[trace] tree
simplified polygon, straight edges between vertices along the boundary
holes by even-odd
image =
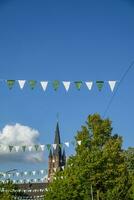
[[[5,200],[13,200],[14,198],[13,199],[14,196],[13,189],[16,189],[15,185],[13,185],[12,181],[8,180],[10,181],[7,181],[7,183],[0,183],[0,199]]]
[[[122,138],[116,134],[117,135],[112,135],[112,130],[111,121],[108,119],[102,119],[99,114],[89,115],[86,123],[77,134],[75,137],[76,141],[81,140],[81,145],[76,145],[76,154],[68,159],[67,165],[64,171],[57,172],[53,181],[49,186],[48,190],[45,194],[45,199],[48,200],[54,199],[57,200],[90,200],[94,199],[101,200],[127,200],[131,199],[129,192],[131,185],[128,172],[127,165],[125,161],[125,154],[122,148]]]
[[[134,148],[130,147],[125,151],[126,161],[127,166],[129,173],[129,174],[132,184],[132,186],[130,190],[132,198],[134,199]]]

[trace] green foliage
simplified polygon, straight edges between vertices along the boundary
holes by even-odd
[[[0,184],[0,189],[8,190],[5,192],[0,192],[0,199],[3,200],[13,200],[14,198],[13,199],[14,193],[13,194],[12,190],[17,188],[15,187],[17,186],[13,185],[12,181],[8,181],[8,183],[3,183],[5,184],[1,183]]]
[[[134,148],[130,147],[125,151],[126,161],[127,167],[129,172],[129,176],[132,183],[132,186],[130,190],[132,198],[133,200],[134,198]]]
[[[55,178],[48,188],[48,192],[45,193],[45,200],[53,200],[51,199],[60,200],[92,200],[92,196],[94,200],[128,200],[132,199],[129,193],[131,186],[131,180],[130,180],[124,151],[122,149],[122,138],[117,135],[112,135],[112,130],[111,121],[108,119],[102,119],[98,114],[94,114],[89,116],[87,120],[86,125],[82,126],[81,131],[77,132],[76,140],[80,140],[82,141],[81,145],[77,145],[76,150],[76,154],[68,159],[67,164],[64,171],[56,173]]]

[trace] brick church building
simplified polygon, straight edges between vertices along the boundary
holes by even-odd
[[[57,121],[57,123],[55,133],[54,143],[55,147],[55,148],[50,149],[49,155],[48,158],[48,177],[46,182],[44,179],[44,182],[38,183],[27,183],[19,184],[17,185],[18,189],[20,189],[26,191],[23,197],[16,197],[16,199],[25,199],[42,200],[44,199],[43,195],[44,195],[45,190],[50,182],[53,180],[53,177],[56,171],[59,171],[63,169],[66,163],[66,158],[65,149],[62,149],[61,147],[61,143],[60,134],[59,125]]]

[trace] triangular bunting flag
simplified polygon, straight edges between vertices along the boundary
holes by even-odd
[[[23,152],[27,151],[26,150],[26,146],[24,144],[22,147]]]
[[[29,146],[28,149],[31,153],[32,150],[32,146]]]
[[[45,145],[40,145],[41,150],[44,151],[45,149]]]
[[[34,145],[36,151],[38,151],[39,147],[39,145]]]
[[[59,147],[62,148],[63,144],[59,144]]]
[[[19,172],[16,172],[16,173],[17,178],[20,174]]]
[[[21,90],[22,88],[23,90],[23,88],[25,84],[26,80],[18,80],[18,82]]]
[[[77,141],[78,145],[81,145],[81,141]]]
[[[53,87],[55,91],[57,91],[59,87],[60,83],[58,80],[54,80],[56,81],[53,81]]]
[[[26,171],[25,170],[24,175],[27,175],[29,173]]]
[[[67,92],[69,90],[71,82],[67,81],[64,81],[62,82]]]
[[[57,144],[52,144],[52,145],[54,149],[55,150],[57,146]]]
[[[116,81],[108,81],[111,91],[113,92],[114,89],[116,84]]]
[[[11,152],[12,151],[14,146],[9,146],[9,151]]]
[[[20,147],[18,146],[14,146],[16,152],[18,152]]]
[[[50,144],[45,145],[47,146],[48,152],[50,150],[51,146]]]
[[[76,81],[74,82],[77,89],[78,90],[80,90],[82,85],[82,81]]]
[[[34,80],[29,80],[29,84],[31,89],[33,90],[35,87],[37,82]]]
[[[9,89],[12,89],[15,83],[15,80],[7,80],[7,84]]]
[[[20,176],[23,177],[24,173],[25,172],[20,172]]]
[[[65,142],[65,144],[68,148],[69,146],[69,142]]]
[[[104,83],[104,81],[96,81],[97,86],[99,91],[101,91],[103,87]]]
[[[36,173],[36,171],[32,171],[32,174],[35,175]]]
[[[89,90],[93,89],[92,88],[93,82],[85,82],[87,87],[88,87]]]
[[[46,90],[48,83],[47,81],[41,81],[40,83],[44,91]]]
[[[41,174],[45,173],[44,172],[44,170],[40,170]]]

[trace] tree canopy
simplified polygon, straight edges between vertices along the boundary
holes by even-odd
[[[81,145],[76,144],[76,154],[70,157],[69,158],[66,165],[64,171],[57,172],[52,182],[49,186],[47,192],[45,192],[45,200],[53,200],[51,199],[60,200],[97,200],[129,200],[133,199],[130,194],[132,183],[129,174],[128,166],[126,160],[126,156],[125,152],[122,148],[122,137],[116,134],[112,134],[112,122],[108,119],[102,119],[98,113],[93,115],[89,115],[86,122],[77,133],[76,138],[75,136],[76,141],[81,140]]]

